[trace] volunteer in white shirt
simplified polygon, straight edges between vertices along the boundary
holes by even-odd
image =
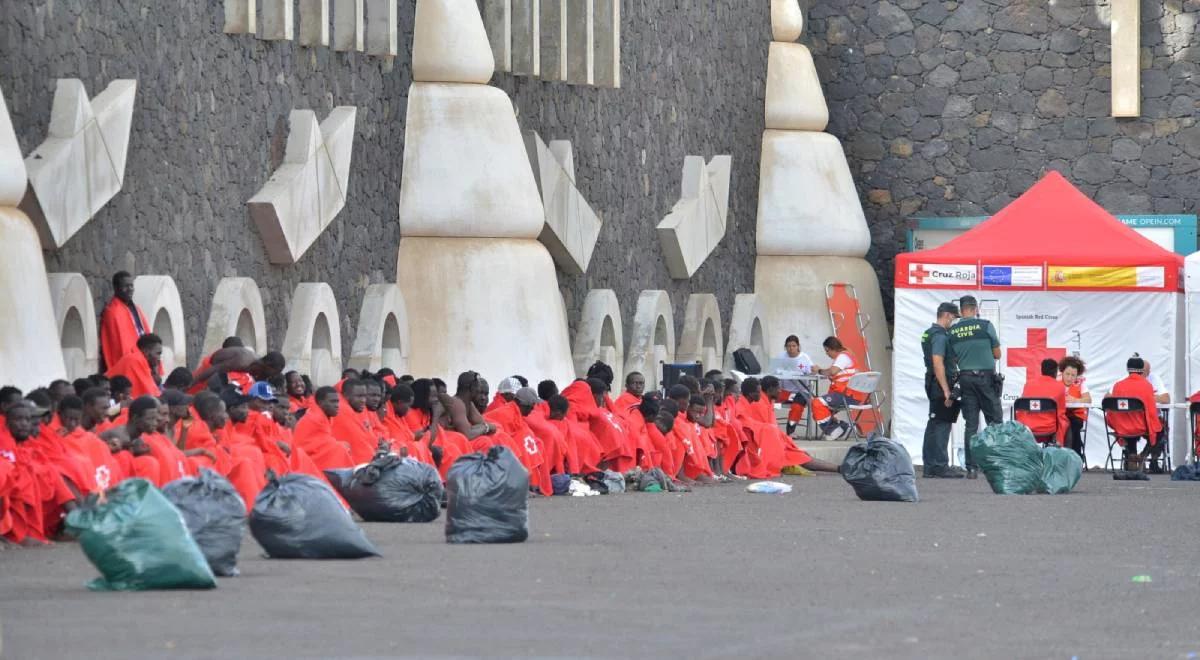
[[[793,435],[799,422],[803,417],[808,401],[812,399],[812,394],[802,381],[791,379],[781,378],[781,392],[780,403],[791,401],[786,429],[788,436]],[[812,374],[814,364],[809,356],[801,351],[799,337],[790,334],[785,341],[785,353],[776,360],[777,365],[783,366],[787,371],[805,374]]]

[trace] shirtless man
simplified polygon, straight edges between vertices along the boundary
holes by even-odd
[[[245,372],[257,381],[268,379],[283,372],[286,362],[282,354],[276,351],[269,352],[260,358],[256,357],[253,351],[244,347],[232,346],[215,351],[210,357],[210,362],[208,366],[197,370],[193,375],[194,383],[206,383],[214,376],[226,374],[230,372]]]

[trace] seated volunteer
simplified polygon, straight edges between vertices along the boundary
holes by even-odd
[[[1153,388],[1155,401],[1159,404],[1170,404],[1172,400],[1171,395],[1163,380],[1155,373],[1151,372],[1151,364],[1148,360],[1144,360],[1145,364],[1144,376]],[[1167,443],[1163,442],[1163,435],[1166,431],[1165,427],[1160,433],[1157,441],[1150,449],[1148,454],[1149,462],[1148,471],[1153,474],[1161,474],[1165,472],[1162,463],[1162,455]]]
[[[1022,398],[1039,399],[1047,399],[1055,401],[1056,411],[1017,411],[1016,420],[1026,426],[1039,440],[1052,433],[1053,439],[1059,446],[1063,446],[1069,425],[1066,413],[1066,387],[1058,378],[1058,363],[1052,359],[1044,359],[1040,364],[1041,375],[1026,382],[1021,395]]]
[[[836,337],[830,336],[825,339],[822,345],[827,356],[833,359],[832,366],[817,370],[820,374],[829,378],[831,382],[829,390],[826,394],[812,399],[813,418],[820,426],[826,438],[837,439],[844,435],[849,429],[849,423],[835,419],[833,409],[862,403],[867,396],[849,389],[849,380],[859,372],[856,360]]]
[[[1066,397],[1068,404],[1075,403],[1081,403],[1092,404],[1091,394],[1086,385],[1083,375],[1086,370],[1085,364],[1078,356],[1067,356],[1060,361],[1059,366],[1061,380],[1066,389]],[[1066,446],[1074,451],[1084,458],[1082,432],[1088,418],[1089,408],[1069,408],[1067,412],[1067,419],[1070,426],[1067,437]]]
[[[783,394],[778,401],[782,403],[790,401],[791,405],[789,411],[786,431],[789,436],[794,434],[807,406],[813,395],[807,386],[802,381],[783,378],[780,383]],[[783,354],[779,357],[779,361],[786,364],[785,370],[805,374],[811,374],[815,365],[807,353],[802,352],[799,338],[795,335],[789,335],[785,340],[785,349]]]
[[[1153,445],[1157,444],[1162,428],[1162,424],[1157,412],[1154,388],[1144,376],[1145,364],[1143,359],[1135,355],[1127,361],[1128,376],[1114,384],[1108,396],[1141,400],[1145,410],[1141,411],[1122,412],[1118,411],[1105,413],[1110,427],[1120,436],[1119,442],[1123,448],[1123,468],[1130,472],[1141,472],[1143,460]],[[1137,450],[1138,440],[1142,438],[1147,440],[1147,449],[1140,453]]]

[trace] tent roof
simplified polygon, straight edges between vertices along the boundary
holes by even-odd
[[[1049,171],[1041,180],[999,212],[979,225],[938,248],[897,255],[896,280],[898,286],[914,285],[909,280],[910,265],[927,264],[1088,267],[1099,268],[1130,267],[1161,267],[1164,271],[1164,284],[1156,287],[1135,286],[1130,288],[1152,288],[1177,290],[1182,257],[1161,247],[1125,225],[1081,192],[1056,171]]]

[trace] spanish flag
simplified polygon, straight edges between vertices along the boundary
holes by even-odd
[[[1048,266],[1047,284],[1049,288],[1160,288],[1165,286],[1165,270],[1162,266],[1146,267],[1101,267],[1079,266]]]

